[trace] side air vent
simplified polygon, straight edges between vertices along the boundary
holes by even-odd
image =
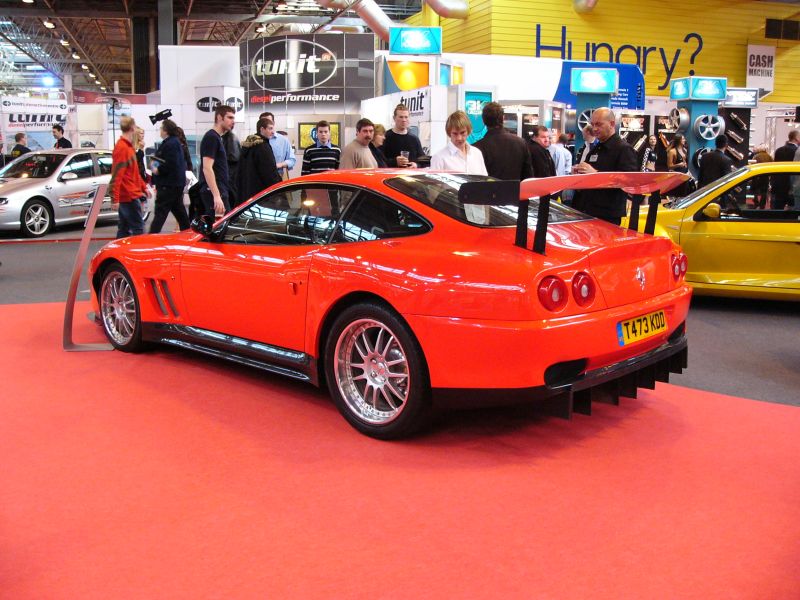
[[[161,313],[165,317],[170,317],[170,311],[174,317],[180,316],[176,306],[167,281],[160,279],[146,279],[151,287],[156,302]]]

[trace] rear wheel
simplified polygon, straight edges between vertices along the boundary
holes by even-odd
[[[347,308],[334,322],[325,347],[325,367],[328,389],[338,409],[351,425],[364,434],[380,439],[394,439],[410,435],[428,425],[431,417],[430,385],[427,369],[420,346],[407,326],[396,313],[378,304],[364,303]]]
[[[53,213],[51,207],[45,200],[39,199],[30,199],[24,206],[21,212],[21,231],[24,236],[29,237],[42,237],[52,229],[53,225]]]
[[[137,352],[143,348],[141,329],[140,308],[137,294],[129,274],[121,265],[117,264],[107,269],[104,274],[100,290],[99,307],[104,331],[109,340],[115,348],[128,352]]]

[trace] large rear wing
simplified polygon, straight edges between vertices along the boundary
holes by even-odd
[[[527,226],[529,199],[539,197],[539,206],[533,247],[533,251],[544,254],[551,196],[563,190],[617,188],[631,194],[649,195],[649,208],[644,233],[652,235],[661,194],[691,179],[688,174],[673,172],[602,172],[597,173],[526,179],[522,181],[503,181],[469,182],[462,184],[459,190],[459,200],[463,203],[485,205],[508,205],[519,204],[515,244],[523,248],[527,247]],[[639,204],[633,202],[628,227],[637,231],[639,219]]]

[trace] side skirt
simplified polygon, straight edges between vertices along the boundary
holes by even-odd
[[[163,344],[191,350],[239,364],[309,383],[318,387],[317,360],[308,354],[230,335],[195,327],[182,325],[144,322],[142,326],[142,336],[145,341]]]

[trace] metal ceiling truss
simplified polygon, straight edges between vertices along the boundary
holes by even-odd
[[[23,4],[16,0],[0,0],[0,45],[0,87],[24,87],[44,72],[27,72],[24,65],[37,63],[63,82],[64,75],[72,74],[74,88],[98,88],[96,83],[80,65],[85,64],[97,77],[97,81],[111,90],[114,81],[119,82],[120,93],[130,92],[132,88],[132,19],[139,17],[152,19],[157,32],[158,0],[106,0],[101,3],[94,0],[37,0],[32,4]],[[322,8],[313,0],[173,0],[173,16],[178,25],[178,44],[212,44],[235,46],[248,39],[267,36],[282,31],[288,22],[302,23],[319,28],[320,20],[335,18],[338,24],[346,19],[338,18],[346,14],[348,23],[359,18],[352,10],[341,11]],[[399,21],[419,11],[423,0],[379,0],[379,6],[391,19]],[[3,47],[14,49],[16,55],[10,66],[8,56],[2,62]],[[43,25],[46,19],[56,27],[50,30]],[[73,51],[80,55],[80,61],[72,58]],[[69,42],[69,47],[59,43],[63,38]],[[263,23],[265,31],[256,31]],[[20,58],[19,53],[25,54],[29,59]]]

